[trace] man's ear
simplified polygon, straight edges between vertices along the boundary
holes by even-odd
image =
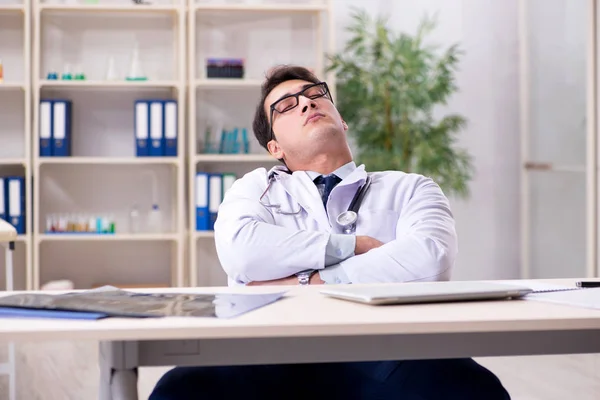
[[[349,130],[348,129],[348,126],[346,122],[342,119],[342,124],[345,131]]]
[[[279,159],[283,159],[284,154],[281,148],[276,140],[272,140],[267,143],[267,147],[269,151],[275,158]]]

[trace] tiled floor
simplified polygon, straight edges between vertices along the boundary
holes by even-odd
[[[65,400],[96,399],[98,391],[97,344],[93,342],[53,342],[51,343],[29,343],[18,346],[17,364],[18,400]],[[504,357],[478,359],[478,361],[496,373],[506,386],[514,400],[563,400],[567,399],[586,400],[600,400],[600,355],[569,355],[559,356]],[[140,372],[139,387],[140,399],[147,399],[154,384],[169,367],[159,368],[143,368]],[[7,397],[7,380],[0,376],[0,400]],[[0,360],[4,361],[6,357],[5,349],[0,347]]]

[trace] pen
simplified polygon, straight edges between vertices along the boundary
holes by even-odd
[[[583,281],[575,283],[577,286],[583,288],[587,288],[600,287],[600,281]]]

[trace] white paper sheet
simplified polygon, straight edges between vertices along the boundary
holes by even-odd
[[[573,289],[577,287],[571,286],[559,285],[557,284],[541,282],[533,280],[497,280],[499,281],[492,281],[496,283],[509,284],[523,286],[528,287],[535,291],[555,290],[568,289]]]
[[[525,300],[539,301],[572,306],[591,309],[600,309],[600,288],[586,288],[583,289],[543,293],[536,293],[530,294],[525,297]]]

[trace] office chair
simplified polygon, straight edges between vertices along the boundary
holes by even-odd
[[[14,283],[13,272],[13,254],[15,247],[15,242],[17,238],[17,232],[14,226],[4,220],[0,219],[0,242],[5,248],[6,287],[6,291],[12,291]],[[13,342],[8,342],[8,363],[0,363],[0,375],[8,375],[9,383],[8,387],[9,393],[8,400],[16,400],[16,383],[15,346]]]

